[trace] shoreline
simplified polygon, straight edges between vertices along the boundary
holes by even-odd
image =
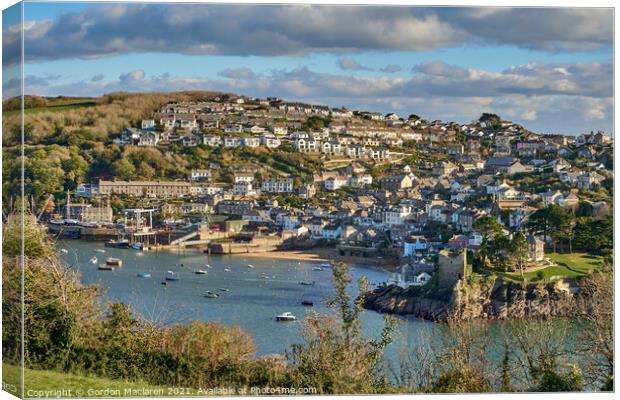
[[[347,256],[341,256],[335,248],[328,248],[322,247],[308,250],[282,250],[267,252],[241,253],[231,254],[233,256],[241,256],[265,259],[284,260],[294,260],[310,262],[327,262],[334,261],[343,262],[354,265],[362,265],[366,267],[372,267],[379,268],[388,272],[396,272],[399,264],[397,259],[391,258],[374,258]]]

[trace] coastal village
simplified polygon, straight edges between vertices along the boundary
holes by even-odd
[[[469,124],[426,120],[416,115],[402,116],[291,102],[276,98],[261,99],[232,95],[217,95],[203,101],[168,103],[135,125],[112,136],[112,143],[122,147],[155,147],[164,151],[195,155],[198,148],[210,155],[200,160],[184,180],[123,180],[116,176],[103,176],[96,181],[80,183],[63,203],[50,197],[42,214],[53,234],[85,239],[107,239],[112,246],[147,250],[196,248],[212,254],[316,253],[319,260],[347,259],[356,262],[383,266],[395,273],[393,283],[402,287],[422,286],[435,279],[448,286],[471,273],[474,255],[485,260],[493,236],[506,238],[506,246],[494,252],[503,271],[517,275],[552,267],[556,262],[548,258],[544,250],[556,246],[556,236],[532,229],[527,221],[540,209],[556,206],[569,213],[587,207],[590,216],[604,217],[612,212],[610,202],[596,195],[596,189],[613,180],[613,140],[603,132],[591,132],[580,135],[538,134],[491,113]],[[522,240],[520,253],[511,253],[510,244]]]

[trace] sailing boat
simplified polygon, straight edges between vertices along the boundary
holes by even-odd
[[[307,296],[307,291],[309,290],[305,288],[301,298],[301,304],[305,306],[313,306],[314,304],[314,302],[310,300]],[[303,285],[309,285],[307,282],[309,281],[303,281],[299,283]],[[309,275],[307,269],[306,271],[306,278]],[[314,283],[314,281],[312,281],[311,285],[315,284]]]

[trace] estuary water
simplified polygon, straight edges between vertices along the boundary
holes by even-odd
[[[128,303],[144,317],[162,324],[185,323],[196,320],[218,322],[228,326],[240,326],[253,337],[258,355],[284,353],[292,344],[302,342],[300,321],[310,312],[328,313],[334,312],[323,303],[333,293],[332,274],[329,268],[319,271],[314,269],[321,264],[316,262],[280,260],[246,257],[242,255],[215,255],[210,257],[197,251],[169,252],[143,252],[130,249],[119,249],[104,247],[103,243],[73,240],[58,241],[58,247],[68,250],[60,255],[71,268],[79,270],[83,284],[96,284],[107,290],[107,301]],[[426,335],[439,327],[435,324],[415,318],[404,318],[398,328],[397,338],[388,351],[388,357],[398,365],[398,355],[403,349],[417,345],[423,329]],[[357,278],[364,276],[376,284],[387,281],[391,276],[383,270],[353,265],[350,270],[354,282],[350,287],[355,293]],[[362,316],[363,332],[367,337],[379,337],[383,326],[383,315],[372,311],[364,311]],[[97,266],[109,257],[121,258],[123,266],[112,271],[98,270]],[[292,312],[298,319],[294,322],[276,322],[275,316],[284,312]],[[180,280],[162,285],[168,271],[174,271]],[[218,294],[217,299],[202,296],[207,290]],[[209,272],[205,275],[193,274],[198,267]],[[302,300],[313,301],[314,307],[301,305]],[[151,273],[151,278],[137,277],[138,273]],[[91,257],[98,257],[97,265],[90,262]],[[300,282],[313,282],[315,285],[301,285]],[[202,267],[207,263],[212,267],[208,269]]]

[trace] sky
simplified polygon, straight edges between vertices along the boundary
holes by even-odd
[[[405,117],[413,113],[425,118],[466,123],[478,118],[482,112],[493,112],[537,132],[575,134],[599,130],[613,132],[613,10],[598,8],[514,8],[367,6],[114,3],[86,3],[26,2],[24,6],[24,92],[39,95],[95,96],[114,91],[171,91],[193,89],[218,90],[259,97],[274,96],[286,99],[368,111],[393,112]],[[17,67],[20,61],[19,13],[7,8],[3,13],[3,99],[19,94]]]

